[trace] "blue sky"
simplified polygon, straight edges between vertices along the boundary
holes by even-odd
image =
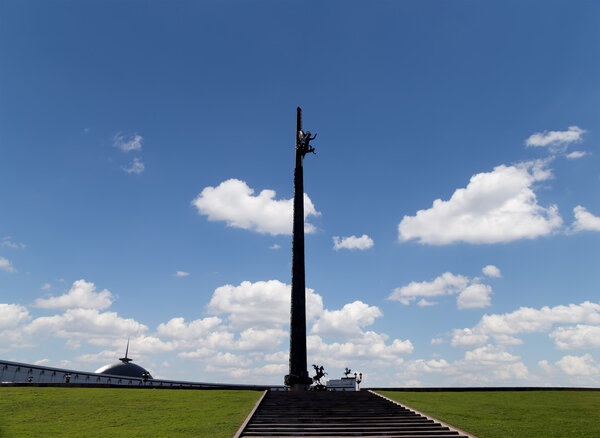
[[[302,106],[305,128],[317,133],[316,155],[305,158],[306,223],[306,263],[308,295],[308,362],[324,365],[331,378],[340,376],[345,366],[364,373],[367,385],[572,385],[600,385],[600,246],[599,153],[600,53],[599,6],[592,2],[540,1],[523,2],[429,1],[380,2],[208,1],[202,2],[2,1],[0,9],[0,358],[93,371],[121,356],[129,336],[131,356],[158,377],[204,381],[282,384],[287,368],[295,111]]]

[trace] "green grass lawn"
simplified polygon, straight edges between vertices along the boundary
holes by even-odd
[[[0,438],[52,437],[196,437],[232,437],[261,395],[260,391],[214,390],[127,389],[99,388],[0,388]]]
[[[378,391],[380,394],[425,413],[482,438],[587,437],[600,437],[600,392],[550,391],[504,391],[482,392],[408,392]]]

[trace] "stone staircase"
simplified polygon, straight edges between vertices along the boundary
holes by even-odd
[[[369,391],[349,392],[312,392],[268,391],[234,437],[288,437],[292,436],[317,437],[401,437],[408,438],[448,437],[476,438],[471,435],[409,409]]]

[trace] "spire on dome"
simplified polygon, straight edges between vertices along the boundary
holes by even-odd
[[[127,363],[132,361],[132,359],[128,358],[128,354],[129,342],[130,339],[128,338],[127,344],[125,357],[121,358],[118,359],[124,363]]]

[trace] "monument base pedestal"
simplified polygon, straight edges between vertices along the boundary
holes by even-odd
[[[288,391],[301,392],[307,391],[310,386],[311,385],[298,384],[296,384],[288,388]]]
[[[284,384],[288,387],[288,390],[295,391],[304,391],[308,389],[313,382],[312,378],[308,377],[308,372],[306,376],[299,376],[291,374],[285,376],[284,380]]]

